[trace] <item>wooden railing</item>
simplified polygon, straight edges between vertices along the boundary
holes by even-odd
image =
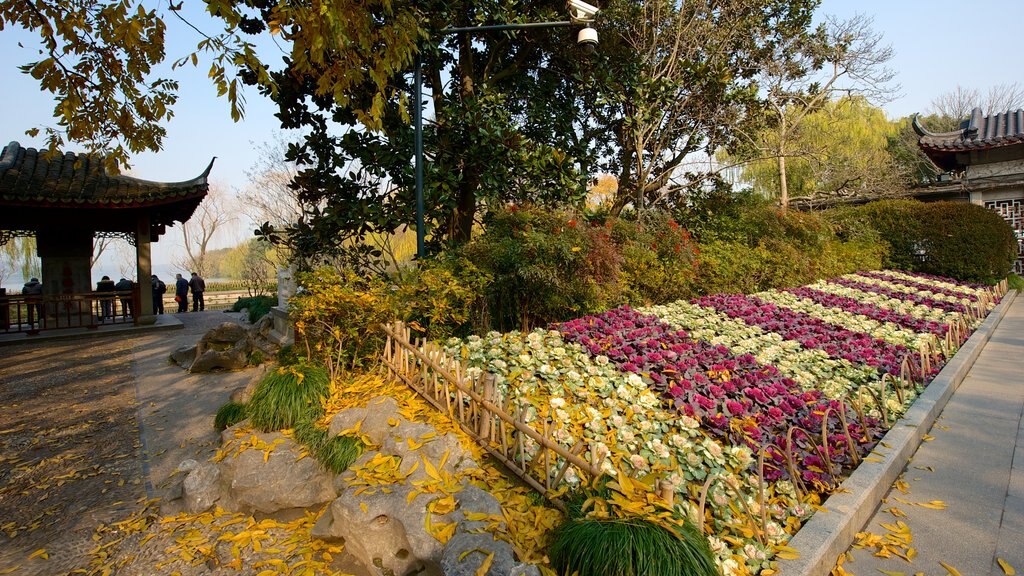
[[[489,374],[471,374],[456,360],[448,357],[436,344],[420,339],[413,341],[410,330],[400,321],[392,324],[382,326],[387,338],[383,360],[391,376],[407,384],[437,409],[453,419],[491,455],[533,488],[550,497],[562,481],[571,465],[583,481],[601,475],[601,469],[580,456],[590,448],[581,438],[570,449],[551,439],[558,426],[549,419],[538,416],[528,422],[523,406],[504,397]]]
[[[103,325],[133,323],[139,296],[137,289],[123,292],[92,292],[76,294],[44,295],[0,295],[0,333],[23,333],[34,335],[42,331],[69,328],[83,328],[95,329]]]

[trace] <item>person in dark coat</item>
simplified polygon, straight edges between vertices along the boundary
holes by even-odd
[[[129,293],[126,298],[122,293],[120,300],[122,306],[121,317],[128,317],[133,316],[132,311],[132,298],[130,293],[133,288],[133,282],[123,277],[116,283],[115,287],[118,292],[127,292]]]
[[[151,276],[153,307],[153,314],[164,314],[163,296],[166,292],[166,285],[155,274]]]
[[[192,277],[188,284],[191,290],[193,298],[193,304],[192,308],[193,312],[200,311],[204,311],[204,302],[205,282],[203,278],[199,276],[196,272],[192,272]]]
[[[33,277],[29,282],[25,283],[22,290],[22,294],[26,296],[26,300],[28,311],[28,321],[29,325],[35,324],[35,317],[39,317],[42,323],[42,304],[41,300],[42,292],[42,285],[37,278]]]
[[[187,312],[188,298],[189,282],[183,278],[180,273],[176,274],[175,293],[178,304],[178,313]]]
[[[103,294],[101,298],[102,315],[100,319],[112,317],[112,313],[113,295]],[[107,293],[116,291],[116,284],[107,276],[103,276],[96,286],[96,292],[100,292]]]

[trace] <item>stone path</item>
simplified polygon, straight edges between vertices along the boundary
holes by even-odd
[[[195,343],[205,331],[225,321],[238,321],[240,314],[217,312],[177,314],[186,329],[76,340],[40,342],[7,346],[0,355],[0,487],[0,574],[39,575],[62,574],[85,565],[87,552],[95,547],[92,536],[97,525],[123,519],[149,497],[158,496],[178,463],[187,458],[205,459],[215,450],[219,436],[212,427],[212,416],[232,390],[248,381],[251,372],[191,375],[167,361],[169,353],[179,346]]]
[[[896,556],[886,559],[871,555],[874,550],[851,548],[852,561],[842,565],[847,572],[859,576],[884,573],[943,575],[950,573],[941,561],[965,576],[1004,575],[1004,570],[996,561],[1000,557],[1019,573],[1024,573],[1024,401],[1024,297],[1018,296],[960,387],[955,392],[929,434],[932,439],[921,444],[901,478],[863,530],[883,536],[892,532],[881,524],[893,525],[901,520],[909,530],[917,556],[910,563]],[[919,504],[942,502],[929,508]]]

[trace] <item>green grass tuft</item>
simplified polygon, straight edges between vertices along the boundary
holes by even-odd
[[[560,576],[716,576],[718,572],[707,539],[688,521],[683,528],[677,529],[678,536],[665,528],[640,519],[596,520],[576,517],[569,519],[555,531],[549,553],[552,566]]]
[[[288,367],[283,367],[271,372],[258,384],[248,405],[248,415],[254,427],[262,431],[272,431],[290,428],[303,421],[314,421],[323,413],[322,401],[329,393],[329,377],[324,369],[306,364],[301,364]]]
[[[260,318],[268,314],[270,310],[277,302],[276,296],[260,296],[244,298],[239,298],[232,306],[231,310],[237,312],[247,308],[249,322],[254,323]]]
[[[249,355],[247,360],[249,365],[257,366],[263,363],[265,359],[262,350],[253,350]]]
[[[1024,291],[1024,278],[1016,274],[1011,273],[1008,277],[1008,287],[1011,289],[1015,289],[1019,291]]]
[[[347,469],[362,453],[363,445],[359,439],[349,436],[339,436],[331,438],[326,430],[320,428],[308,421],[301,421],[294,428],[294,436],[297,441],[307,447],[309,451],[325,469],[335,473],[340,473]]]
[[[288,366],[300,363],[300,359],[293,344],[288,344],[288,345],[281,347],[277,354],[277,360],[280,366]]]
[[[217,430],[221,431],[243,420],[247,417],[247,405],[234,402],[228,402],[219,408],[215,416],[214,426]]]

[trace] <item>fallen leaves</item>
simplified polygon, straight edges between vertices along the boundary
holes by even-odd
[[[1007,576],[1015,576],[1016,572],[1013,566],[1008,563],[1008,562],[1001,558],[997,558],[997,562],[1003,572]]]

